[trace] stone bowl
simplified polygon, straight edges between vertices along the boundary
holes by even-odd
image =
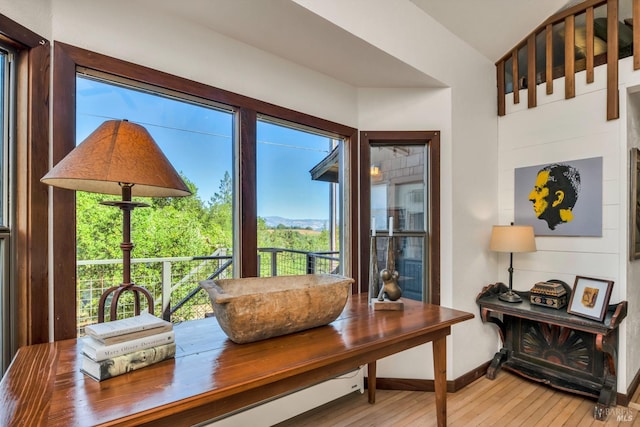
[[[209,294],[215,316],[226,335],[235,343],[247,343],[300,331],[328,324],[335,320],[341,313],[347,301],[354,279],[342,276],[326,274],[310,274],[308,275],[209,280],[199,282],[200,286]]]

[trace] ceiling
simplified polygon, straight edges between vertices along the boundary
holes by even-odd
[[[375,47],[290,0],[193,0],[178,2],[174,0],[137,0],[154,9],[159,9],[244,43],[332,77],[356,87],[439,87],[443,84],[420,71]],[[530,32],[563,6],[566,0],[411,0],[418,7],[430,15],[493,62],[498,60]]]
[[[438,21],[445,27],[477,50],[490,60],[496,62],[518,43],[526,38],[528,34],[567,4],[569,0],[415,0],[410,1]],[[578,3],[582,1],[571,0],[569,4]]]

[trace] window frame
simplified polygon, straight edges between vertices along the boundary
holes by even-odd
[[[49,169],[49,95],[50,44],[48,40],[0,13],[0,42],[15,50],[15,74],[13,78],[16,94],[13,109],[14,129],[11,133],[12,165],[12,208],[11,241],[7,248],[6,260],[9,264],[8,290],[4,289],[12,309],[6,310],[1,326],[4,343],[3,352],[0,356],[0,372],[4,372],[18,348],[25,345],[49,342],[48,279],[48,188],[39,180]]]
[[[238,156],[236,160],[238,183],[238,199],[237,217],[240,224],[236,234],[238,241],[234,246],[239,249],[237,272],[240,277],[251,277],[257,275],[257,208],[255,196],[256,192],[256,131],[258,115],[265,115],[340,135],[345,140],[348,162],[345,168],[345,185],[350,186],[357,182],[357,130],[350,127],[179,77],[149,68],[59,42],[54,42],[53,96],[54,114],[53,119],[53,155],[52,164],[56,164],[75,147],[76,112],[75,107],[75,80],[77,67],[87,68],[111,75],[228,105],[237,111]],[[73,191],[53,188],[53,274],[54,290],[53,294],[54,340],[76,337],[75,304],[76,264],[75,243],[75,195]],[[356,279],[352,291],[358,292],[357,266],[359,253],[356,246],[359,240],[358,217],[344,212],[349,222],[345,228],[346,272]],[[347,204],[357,207],[358,200],[357,192],[346,190],[349,197]],[[73,310],[69,306],[73,300]]]
[[[427,272],[424,276],[429,278],[427,284],[428,303],[440,305],[440,145],[440,132],[436,131],[360,131],[360,167],[362,171],[369,171],[370,165],[370,145],[385,145],[426,145],[428,152],[427,198],[425,206],[427,210],[424,214],[428,215],[426,243]],[[362,218],[371,218],[371,179],[369,173],[363,173],[361,177],[360,208]],[[360,276],[363,283],[368,283],[369,277],[370,249],[369,233],[361,233],[360,249],[362,254],[360,269]]]

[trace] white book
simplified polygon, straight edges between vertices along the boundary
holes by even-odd
[[[172,330],[166,332],[119,343],[108,345],[103,344],[89,336],[83,338],[82,352],[95,361],[99,361],[115,357],[120,355],[161,345],[173,343],[175,339],[175,332]]]
[[[176,343],[167,344],[153,347],[128,353],[101,361],[94,361],[84,354],[82,357],[82,364],[81,371],[93,378],[99,381],[127,373],[165,360],[175,357]]]
[[[87,335],[102,338],[106,338],[115,336],[168,325],[172,324],[147,312],[142,312],[140,315],[113,321],[94,324],[85,327],[85,331]]]

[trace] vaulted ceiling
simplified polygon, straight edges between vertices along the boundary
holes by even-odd
[[[137,0],[155,8],[160,8],[171,14],[211,29],[226,36],[345,82],[356,87],[420,87],[441,86],[441,84],[418,70],[377,48],[290,0],[192,0],[180,2],[173,0]],[[473,47],[492,62],[496,61],[522,40],[535,28],[564,5],[566,0],[409,0],[420,9],[440,22],[443,26]],[[348,68],[338,64],[349,64]]]
[[[554,14],[567,4],[567,0],[424,0],[409,0],[438,21],[450,31],[458,36],[493,62],[498,60],[523,39],[547,18]],[[574,0],[569,3],[577,3],[581,1]]]

